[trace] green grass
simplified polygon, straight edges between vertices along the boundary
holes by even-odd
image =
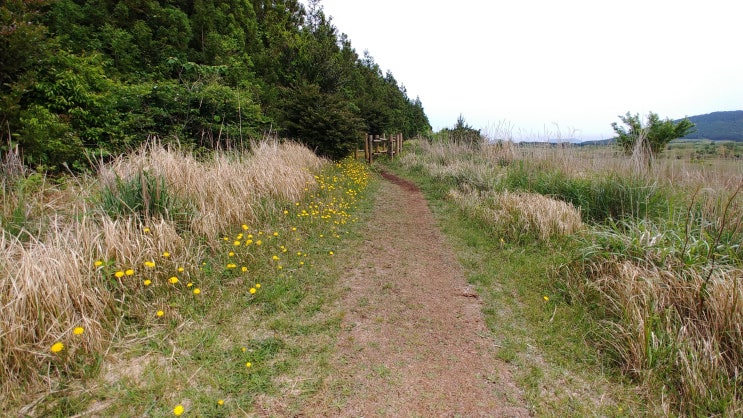
[[[627,416],[651,413],[636,394],[632,385],[625,382],[618,372],[609,366],[590,342],[600,330],[588,318],[588,313],[581,305],[571,304],[563,285],[553,279],[555,268],[576,256],[578,249],[573,241],[567,238],[544,242],[520,243],[501,242],[483,222],[470,218],[451,201],[444,197],[454,184],[427,176],[420,170],[405,170],[401,165],[386,163],[384,167],[415,181],[425,194],[442,230],[449,238],[472,284],[476,285],[483,301],[483,313],[498,350],[497,357],[507,363],[525,394],[530,409],[538,416]]]
[[[183,273],[181,284],[184,292],[161,292],[153,285],[146,289],[151,292],[145,305],[153,308],[149,312],[124,312],[120,335],[112,350],[116,355],[99,374],[93,373],[83,379],[63,378],[60,388],[44,398],[37,410],[48,416],[68,416],[94,410],[109,416],[171,416],[175,405],[184,405],[188,416],[236,416],[255,412],[256,403],[271,405],[289,415],[300,410],[303,399],[321,388],[335,337],[340,329],[341,315],[328,308],[337,296],[335,282],[344,269],[341,260],[354,255],[344,252],[357,239],[358,216],[370,210],[371,197],[364,189],[366,182],[363,168],[345,165],[331,165],[318,176],[319,185],[315,192],[298,202],[288,202],[275,213],[243,229],[237,224],[234,233],[215,245],[216,250],[196,272]],[[155,306],[166,312],[160,319],[154,315]],[[253,234],[253,243],[247,247],[248,234]],[[202,291],[198,296],[190,290],[197,287]],[[186,288],[186,280],[194,284]],[[236,268],[226,268],[231,262]]]
[[[611,219],[642,217],[661,218],[668,214],[668,207],[671,194],[666,190],[639,176],[631,178],[621,177],[615,174],[607,174],[581,178],[576,178],[557,171],[536,169],[524,161],[520,161],[508,168],[500,181],[494,185],[494,190],[519,190],[538,193],[571,203],[580,209],[585,221],[602,222]]]

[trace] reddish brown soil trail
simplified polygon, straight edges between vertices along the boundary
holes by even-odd
[[[348,269],[342,280],[344,291],[339,308],[345,312],[343,327],[331,365],[333,369],[326,385],[309,405],[303,416],[382,417],[425,417],[530,416],[524,405],[523,398],[504,365],[495,356],[495,348],[483,321],[479,299],[473,289],[467,285],[461,266],[439,230],[423,196],[414,184],[385,173],[374,208],[375,216],[364,228],[365,242],[358,259]]]

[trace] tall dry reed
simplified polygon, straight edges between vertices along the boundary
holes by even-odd
[[[607,318],[603,323],[608,333],[601,342],[613,352],[622,368],[648,385],[660,389],[667,409],[691,416],[714,413],[736,416],[743,413],[743,397],[733,389],[739,386],[743,368],[743,270],[728,266],[719,267],[709,274],[693,268],[668,269],[649,263],[639,263],[617,258],[601,258],[587,264],[578,271],[573,271],[569,274],[574,277],[589,277],[588,281],[576,285],[583,288],[581,294],[596,294],[602,307],[606,309]]]
[[[502,192],[480,192],[467,188],[463,190],[452,189],[449,193],[449,197],[456,202],[459,207],[472,216],[491,226],[496,234],[510,241],[521,241],[525,239],[535,239],[546,241],[558,236],[564,236],[572,234],[583,228],[580,213],[573,205],[534,193],[510,192],[506,191]]]

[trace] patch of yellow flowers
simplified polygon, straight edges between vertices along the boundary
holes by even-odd
[[[326,257],[335,255],[332,240],[342,236],[344,225],[358,221],[352,215],[357,205],[359,197],[369,183],[369,172],[366,165],[349,158],[336,164],[336,174],[325,172],[315,176],[314,189],[309,183],[305,190],[315,192],[306,197],[303,202],[295,202],[291,207],[280,210],[283,215],[270,230],[251,230],[249,223],[243,223],[235,236],[225,236],[221,240],[226,247],[229,262],[222,264],[221,274],[229,276],[247,275],[249,271],[272,271],[268,267],[272,267],[277,277],[268,279],[279,280],[312,263],[307,249],[300,248],[304,242],[312,241],[323,248],[322,252]],[[193,283],[188,269],[176,265],[170,251],[164,251],[157,257],[151,257],[142,263],[142,272],[132,267],[114,268],[111,262],[100,260],[94,262],[94,268],[104,276],[111,277],[128,290],[133,290],[136,283],[141,284],[150,297],[161,296],[166,289],[170,291],[182,289],[197,297],[202,295],[202,288]],[[262,288],[261,283],[255,278],[247,281],[246,294],[248,298],[257,297]],[[177,404],[171,411],[177,417],[187,412],[183,404]],[[65,348],[64,342],[57,342],[49,349],[54,353],[62,352]],[[165,308],[156,308],[155,318],[166,316]],[[81,335],[84,331],[82,327],[75,327],[73,335]],[[242,359],[245,368],[252,369],[254,363]],[[310,231],[318,229],[325,231],[312,238]],[[143,233],[152,235],[152,229],[145,227]],[[161,302],[155,302],[157,306],[172,306]],[[219,399],[216,404],[223,405],[225,400]],[[208,263],[204,262],[201,267],[202,271]],[[128,280],[138,276],[137,280]],[[160,293],[154,293],[158,288]]]

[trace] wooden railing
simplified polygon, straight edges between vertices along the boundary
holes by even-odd
[[[399,154],[402,150],[403,137],[401,133],[388,136],[382,135],[381,137],[378,135],[366,135],[366,138],[364,142],[364,153],[366,161],[370,164],[372,163],[375,156],[382,155],[387,155],[391,158]]]

